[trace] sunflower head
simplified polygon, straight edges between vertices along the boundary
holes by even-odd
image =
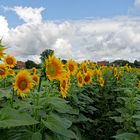
[[[5,53],[4,52],[5,48],[4,47],[0,47],[0,59],[3,58]]]
[[[33,86],[32,81],[32,79],[30,73],[26,70],[22,70],[16,75],[15,79],[14,88],[15,91],[16,89],[19,96],[20,94],[20,96],[25,94],[25,96],[29,95],[27,94]]]
[[[92,71],[89,70],[85,73],[84,78],[84,83],[87,84],[91,83],[92,82],[92,78],[93,74],[92,76]]]
[[[81,68],[84,73],[86,73],[88,69],[87,64],[87,62],[85,61],[81,63]]]
[[[100,86],[103,87],[104,85],[104,79],[101,77],[99,77],[98,80]]]
[[[37,74],[33,74],[32,77],[34,84],[37,85],[39,84],[39,76]]]
[[[66,78],[63,77],[60,81],[60,91],[63,98],[65,98],[70,85],[70,83],[69,79],[65,77]]]
[[[75,75],[77,71],[78,67],[77,63],[73,60],[72,59],[67,62],[67,67],[69,71],[72,75]]]
[[[8,69],[8,75],[13,76],[15,76],[15,73],[13,69]]]
[[[84,80],[81,72],[79,71],[77,74],[77,78],[79,88],[80,87],[82,87],[84,83]]]
[[[57,80],[61,79],[61,78],[63,74],[63,67],[62,63],[59,59],[54,56],[49,56],[49,57],[46,61],[46,71],[45,69],[46,73],[46,76],[48,76],[49,80]]]
[[[0,78],[4,78],[8,75],[8,71],[6,66],[4,64],[0,64]]]
[[[33,74],[36,74],[37,72],[37,70],[34,66],[32,69]]]
[[[11,68],[14,68],[16,64],[16,58],[15,60],[14,56],[8,55],[4,58],[5,65]]]

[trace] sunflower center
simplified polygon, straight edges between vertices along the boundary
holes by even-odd
[[[69,65],[69,70],[72,72],[74,70],[74,66],[70,64]]]
[[[25,80],[24,80],[19,83],[19,87],[22,91],[23,90],[27,88],[27,81]]]
[[[82,83],[82,78],[81,75],[78,79],[79,83]]]
[[[0,51],[0,56],[3,55],[3,51]]]
[[[53,75],[56,73],[56,67],[54,65],[50,65],[48,68],[49,73]]]
[[[34,75],[33,80],[36,82],[38,82],[38,78],[35,76]]]
[[[13,65],[13,60],[11,58],[7,58],[6,61],[7,63],[11,65],[12,63]]]
[[[66,81],[64,79],[62,82],[62,88],[65,89],[66,87]]]
[[[6,74],[5,73],[5,69],[1,68],[0,69],[0,75]]]
[[[86,75],[84,79],[86,83],[87,82],[90,80],[90,76],[88,74],[87,77]]]
[[[84,67],[84,71],[86,74],[87,70],[87,67],[85,65]]]

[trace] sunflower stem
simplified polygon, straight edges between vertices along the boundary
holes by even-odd
[[[42,79],[42,76],[40,76],[38,89],[38,92],[40,92]]]
[[[6,86],[6,78],[3,79],[4,89]]]
[[[14,88],[12,88],[12,92],[11,103],[11,107],[13,108],[14,96]]]

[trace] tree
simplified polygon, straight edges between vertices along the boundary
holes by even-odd
[[[44,50],[40,55],[41,57],[40,58],[42,62],[46,61],[44,60],[47,59],[49,55],[53,55],[54,54],[54,50],[48,49]]]
[[[35,62],[31,60],[27,60],[25,63],[26,68],[29,69],[33,68],[34,67],[38,68],[38,66]]]
[[[110,64],[113,64],[111,65],[120,66],[125,66],[127,64],[132,67],[134,67],[134,64],[126,60],[116,60]]]
[[[140,67],[140,61],[135,60],[134,63],[135,67]]]

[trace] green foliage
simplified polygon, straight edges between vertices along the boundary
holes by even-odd
[[[54,51],[50,49],[47,49],[43,51],[40,55],[41,57],[40,58],[42,62],[46,61],[44,60],[47,59],[49,55],[53,55],[54,53]]]
[[[28,114],[24,111],[17,110],[9,108],[4,108],[0,110],[0,128],[8,128],[13,127],[27,125],[31,125],[39,123],[35,120]]]
[[[33,68],[33,67],[37,68],[41,67],[33,61],[31,60],[27,60],[25,63],[26,68],[29,69]]]

